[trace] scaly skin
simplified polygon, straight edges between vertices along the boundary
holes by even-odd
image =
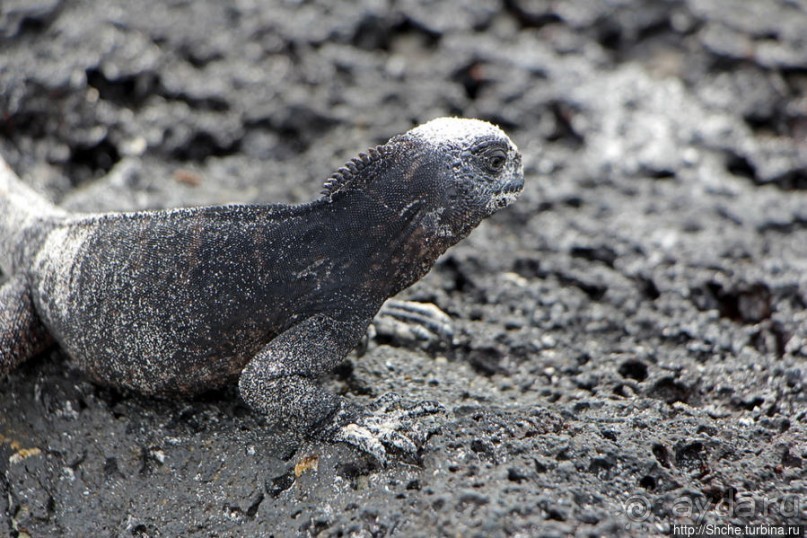
[[[69,216],[20,183],[8,168],[0,165],[0,265],[12,278],[0,291],[0,375],[38,353],[54,339],[82,371],[99,383],[160,396],[193,394],[239,380],[240,395],[251,407],[281,426],[306,434],[329,432],[332,438],[356,443],[382,459],[384,455],[372,433],[357,424],[362,415],[318,387],[316,378],[339,364],[358,342],[384,301],[420,279],[446,249],[467,235],[481,220],[514,201],[523,184],[521,157],[502,130],[479,120],[437,119],[398,136],[352,161],[326,181],[322,199],[303,205],[237,205],[127,213]]]

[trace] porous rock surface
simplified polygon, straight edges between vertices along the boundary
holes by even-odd
[[[402,295],[437,305],[454,318],[455,342],[431,345],[380,337],[336,372],[328,384],[360,401],[394,390],[407,400],[437,399],[448,408],[418,462],[398,462],[384,469],[348,446],[303,442],[270,431],[238,401],[234,389],[186,401],[154,401],[93,386],[56,349],[0,381],[0,535],[207,536],[519,536],[666,535],[675,523],[807,523],[807,127],[807,8],[801,1],[691,0],[516,0],[434,3],[421,0],[226,2],[9,0],[0,7],[0,153],[25,180],[68,209],[89,211],[237,202],[301,202],[315,197],[324,178],[354,154],[432,117],[451,115],[485,118],[502,126],[523,151],[527,186],[519,202],[490,219],[442,258],[429,276]]]

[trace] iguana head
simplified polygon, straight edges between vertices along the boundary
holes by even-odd
[[[444,237],[452,243],[467,235],[481,220],[513,202],[522,190],[524,181],[521,157],[515,145],[501,129],[487,122],[474,119],[438,118],[394,137],[385,144],[372,149],[349,162],[325,183],[323,194],[330,201],[350,192],[369,198],[391,210],[399,211],[402,219],[408,215],[418,221],[434,235]]]
[[[402,138],[414,139],[430,154],[434,155],[451,173],[439,179],[452,182],[451,189],[454,203],[462,208],[479,214],[483,218],[514,202],[523,188],[524,179],[521,156],[514,144],[501,129],[487,122],[474,119],[438,118],[408,131]],[[439,185],[442,189],[448,185]]]

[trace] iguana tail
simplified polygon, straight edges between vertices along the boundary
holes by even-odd
[[[13,274],[33,246],[29,240],[39,237],[44,237],[44,233],[52,227],[53,223],[66,217],[67,213],[48,201],[23,183],[0,156],[0,268],[6,276]]]

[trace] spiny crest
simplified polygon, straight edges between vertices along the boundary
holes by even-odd
[[[377,146],[367,150],[349,161],[335,172],[325,181],[321,193],[324,197],[329,199],[338,192],[348,190],[352,188],[366,184],[369,178],[363,177],[361,173],[369,166],[384,157],[385,146]]]

